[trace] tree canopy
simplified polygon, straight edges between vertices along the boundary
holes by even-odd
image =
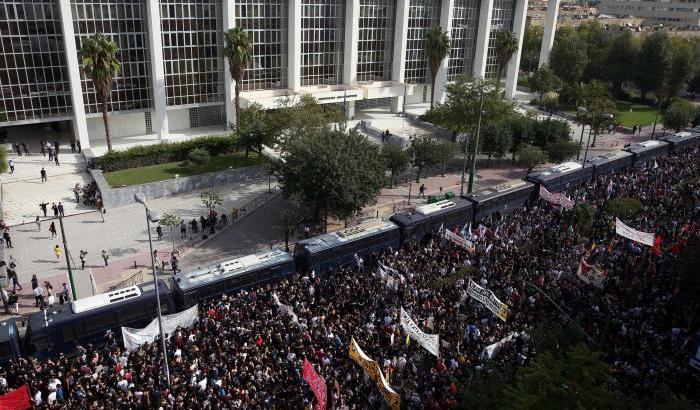
[[[693,104],[686,100],[679,99],[673,102],[668,109],[665,110],[662,114],[662,122],[664,126],[677,132],[689,125],[696,115],[697,109]]]
[[[431,78],[431,92],[430,107],[434,107],[435,84],[436,82],[438,69],[444,59],[449,55],[450,49],[450,41],[447,33],[442,27],[438,25],[429,30],[426,35],[426,52]]]
[[[319,104],[311,94],[304,94],[297,100],[290,98],[283,98],[278,100],[280,107],[268,114],[270,122],[269,127],[271,133],[277,137],[285,138],[319,133],[321,131],[330,128],[331,123],[339,123],[344,121],[344,115],[341,109],[335,104]]]
[[[526,173],[531,173],[534,168],[545,163],[547,160],[547,154],[543,150],[538,147],[527,144],[521,145],[517,152],[518,159],[518,163],[522,168],[526,170]]]
[[[249,151],[256,151],[262,156],[263,145],[272,146],[276,141],[276,136],[270,126],[270,120],[268,114],[259,103],[254,103],[240,110],[239,126],[237,130],[239,145],[245,149],[247,158]]]
[[[364,207],[375,202],[383,185],[385,164],[378,147],[354,130],[335,130],[324,128],[317,132],[297,135],[284,141],[279,172],[280,183],[286,196],[297,194],[306,202],[313,204],[316,209],[325,213],[332,212],[341,219],[350,218]]]
[[[639,87],[642,98],[644,98],[649,91],[654,91],[659,89],[665,85],[665,80],[671,66],[672,56],[672,43],[667,33],[658,31],[646,37],[642,43],[636,66],[637,71],[635,77],[637,86]]]
[[[247,32],[240,27],[234,27],[224,32],[224,54],[228,61],[229,72],[232,78],[235,82],[235,101],[236,125],[240,125],[240,86],[245,68],[249,65],[252,59],[252,42]]]

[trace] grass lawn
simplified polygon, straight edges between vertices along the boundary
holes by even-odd
[[[238,168],[256,165],[263,163],[256,153],[251,152],[248,158],[245,158],[245,152],[239,152],[229,155],[224,155],[212,157],[209,163],[201,165],[197,165],[184,161],[167,163],[143,167],[122,170],[106,173],[104,175],[108,183],[113,187],[127,186],[152,182],[175,178],[176,173],[182,177],[224,170],[230,168]]]
[[[656,114],[656,108],[647,105],[618,100],[616,102],[620,120],[626,127],[632,127],[636,124],[643,126],[653,124]]]

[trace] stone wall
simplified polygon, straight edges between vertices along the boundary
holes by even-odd
[[[125,187],[112,188],[107,182],[101,170],[95,169],[89,170],[101,193],[104,205],[106,209],[116,208],[134,203],[134,194],[142,194],[149,200],[176,195],[202,189],[239,182],[269,175],[266,167],[262,165],[226,170],[210,173],[184,177]]]

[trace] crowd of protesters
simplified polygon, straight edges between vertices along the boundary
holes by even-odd
[[[466,385],[474,373],[508,365],[527,366],[538,353],[533,350],[532,329],[542,323],[567,320],[536,286],[573,318],[604,353],[610,366],[610,387],[626,394],[643,395],[663,383],[697,400],[698,373],[688,365],[696,330],[690,322],[699,308],[677,297],[679,276],[678,257],[689,237],[700,234],[697,218],[700,187],[680,183],[700,176],[697,150],[658,159],[658,165],[595,178],[577,192],[573,186],[570,191],[598,209],[586,242],[577,225],[571,228],[571,213],[538,199],[507,215],[497,214],[476,227],[455,230],[476,245],[469,251],[436,235],[358,261],[357,265],[322,275],[299,274],[287,280],[202,301],[199,305],[199,321],[190,329],[179,329],[167,337],[171,385],[167,390],[159,387],[163,358],[157,341],[128,354],[119,339],[109,332],[105,346],[80,348],[75,357],[42,362],[29,358],[10,363],[0,370],[0,393],[27,383],[37,408],[175,408],[308,409],[316,400],[301,376],[302,361],[307,358],[327,384],[330,409],[379,409],[383,400],[376,386],[347,354],[351,337],[379,364],[392,386],[401,394],[402,408],[447,409],[458,403],[458,385]],[[624,222],[638,230],[655,233],[663,238],[659,251],[615,235],[615,219],[606,206],[608,200],[621,197],[637,198],[645,209]],[[457,275],[468,266],[469,277],[511,306],[505,323],[467,295],[467,278]],[[402,306],[424,332],[440,334],[440,358],[433,356],[415,342],[408,343],[398,320]],[[575,275],[582,258],[608,273],[603,289],[585,283]],[[516,336],[490,358],[484,356],[484,348],[517,331]],[[278,309],[274,296],[293,310],[298,320]]]

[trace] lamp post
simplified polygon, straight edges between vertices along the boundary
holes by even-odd
[[[162,321],[162,316],[159,291],[155,266],[155,261],[153,251],[152,240],[150,226],[150,222],[158,222],[159,218],[157,214],[152,212],[148,207],[145,201],[145,199],[137,194],[135,194],[134,199],[136,202],[142,204],[145,209],[150,251],[153,276],[153,282],[155,287],[157,306],[157,310],[160,338],[161,338],[164,361],[165,380],[167,388],[170,388],[170,377],[168,360],[167,355],[167,351]]]
[[[655,117],[655,118],[652,131],[651,138],[653,140],[655,135],[655,131],[659,115],[662,101],[661,97],[658,97],[658,101],[657,110]]]
[[[581,123],[582,128],[580,137],[579,146],[579,150],[577,153],[576,160],[578,161],[580,157],[580,153],[582,146],[582,142],[585,129],[585,123]],[[585,110],[586,109],[582,107],[578,107],[579,111],[581,109]]]
[[[472,192],[474,178],[476,165],[478,144],[480,129],[481,120],[483,112],[484,90],[482,89],[480,93],[479,109],[477,119],[477,124],[475,140],[473,152],[472,164],[470,173],[469,178],[468,189],[468,193]]]
[[[76,290],[70,262],[70,256],[68,244],[65,234],[63,222],[63,216],[59,215],[59,220],[64,248],[69,279],[71,287],[72,300],[77,300]]]

